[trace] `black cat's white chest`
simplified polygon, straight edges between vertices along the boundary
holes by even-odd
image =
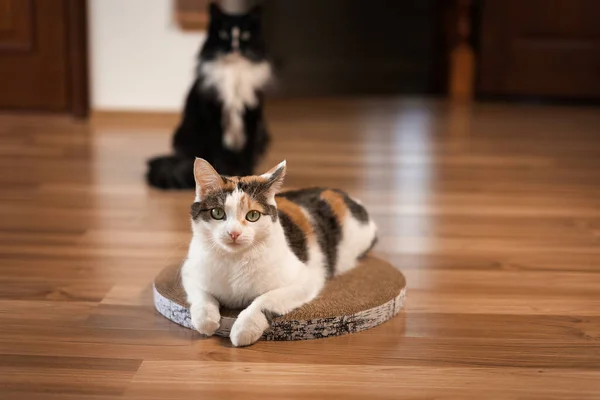
[[[232,53],[220,57],[213,61],[205,62],[200,64],[200,73],[202,77],[202,84],[204,89],[215,90],[223,106],[223,111],[221,124],[223,129],[223,144],[225,148],[237,152],[242,151],[247,141],[247,137],[243,121],[243,116],[245,108],[257,108],[259,101],[258,92],[266,86],[271,78],[271,68],[269,63],[265,61],[259,62],[253,62],[243,57],[238,53]]]
[[[267,61],[253,62],[236,53],[233,53],[220,57],[215,60],[201,63],[199,68],[199,72],[202,76],[203,88],[208,89],[212,89],[216,91],[225,108],[238,110],[247,107],[255,107],[258,103],[258,98],[257,93],[265,88],[271,79],[272,75],[271,65]]]

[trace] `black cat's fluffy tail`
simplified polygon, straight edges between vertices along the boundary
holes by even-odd
[[[153,158],[148,161],[148,165],[149,169],[146,176],[147,180],[150,185],[160,189],[194,189],[195,183],[193,173],[194,158],[174,155],[168,156],[161,156]]]

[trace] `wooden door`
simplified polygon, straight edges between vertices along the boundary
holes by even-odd
[[[546,96],[568,98],[600,98],[600,0],[484,0],[481,8],[478,91],[480,94],[507,95]]]
[[[59,112],[69,112],[81,116],[87,114],[87,77],[85,21],[85,0],[0,0],[0,109],[40,110]]]

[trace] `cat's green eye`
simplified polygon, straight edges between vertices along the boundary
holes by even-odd
[[[259,219],[261,215],[260,212],[259,212],[255,210],[251,210],[253,211],[249,211],[246,216],[246,219],[251,222],[255,222]]]
[[[218,207],[210,210],[211,217],[216,220],[220,220],[224,219],[225,215],[225,213],[223,209],[219,207]]]

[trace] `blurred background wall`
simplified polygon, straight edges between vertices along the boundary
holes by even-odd
[[[182,30],[175,21],[172,2],[164,0],[89,0],[89,23],[91,104],[93,109],[116,110],[178,111],[182,108],[183,98],[193,78],[196,54],[204,38],[204,32]]]

